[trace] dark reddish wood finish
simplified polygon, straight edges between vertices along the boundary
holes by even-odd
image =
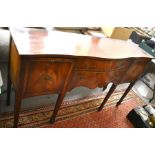
[[[59,109],[67,91],[79,86],[85,86],[92,89],[98,87],[104,87],[112,81],[113,85],[100,107],[99,110],[101,110],[112,93],[116,87],[116,85],[127,82],[134,83],[139,77],[143,72],[147,64],[151,59],[147,54],[139,49],[139,48],[128,45],[125,41],[121,42],[116,40],[105,40],[100,38],[96,38],[99,42],[93,42],[94,38],[88,37],[81,35],[77,35],[65,33],[55,32],[50,32],[43,30],[23,29],[18,30],[10,30],[13,38],[10,54],[10,75],[13,86],[15,90],[15,98],[14,121],[14,127],[18,127],[19,114],[20,112],[21,102],[23,98],[46,94],[57,93],[59,94],[52,117],[51,118],[50,122],[54,123]],[[120,52],[117,51],[121,58],[115,60],[116,53],[110,55],[111,51],[107,52],[106,47],[110,48],[109,44],[113,45],[113,41],[115,45],[118,41],[117,49],[120,44]],[[121,51],[124,47],[131,47],[127,50],[126,57],[124,57],[125,54]],[[121,100],[125,97],[129,90],[129,88],[124,95]],[[135,55],[132,53],[136,50]],[[114,53],[114,46],[112,50]],[[54,40],[53,35],[54,36],[56,40]],[[107,58],[108,55],[111,58]],[[63,51],[58,51],[63,49]],[[66,52],[64,55],[64,50]],[[133,51],[131,49],[134,48]]]

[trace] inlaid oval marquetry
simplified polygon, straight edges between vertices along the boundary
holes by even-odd
[[[46,80],[52,80],[52,77],[48,75],[47,75],[43,78]]]

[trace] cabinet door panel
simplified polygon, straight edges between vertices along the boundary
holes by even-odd
[[[26,87],[25,92],[25,96],[29,96],[40,95],[50,93],[59,93],[62,88],[66,77],[71,64],[72,63],[65,62],[64,63],[62,59],[62,62],[56,62],[38,61],[40,62],[34,61],[30,61],[30,63],[28,65],[28,74]]]

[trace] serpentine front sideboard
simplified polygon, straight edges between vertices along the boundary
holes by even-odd
[[[71,33],[54,31],[50,31],[38,29],[20,28],[10,28],[12,38],[10,54],[9,86],[8,93],[8,99],[9,97],[12,83],[15,90],[14,124],[14,128],[18,126],[18,122],[22,99],[34,96],[55,93],[59,94],[50,122],[54,124],[56,116],[67,91],[79,86],[85,86],[89,88],[103,87],[112,82],[113,84],[99,108],[98,111],[102,110],[106,102],[118,84],[129,82],[129,86],[117,104],[118,106],[130,90],[136,81],[142,74],[146,66],[151,59],[151,56],[130,41],[124,41],[106,38],[101,38]]]

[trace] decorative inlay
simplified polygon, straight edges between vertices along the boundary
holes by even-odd
[[[45,74],[44,80],[52,80],[52,77],[47,74],[46,76]]]

